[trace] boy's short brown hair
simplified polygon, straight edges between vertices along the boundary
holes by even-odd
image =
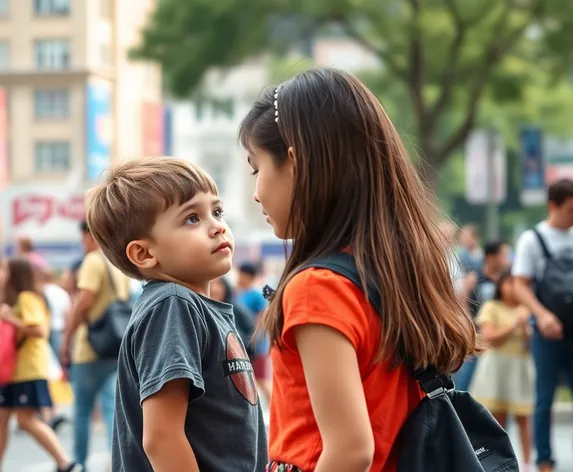
[[[167,157],[152,157],[128,162],[110,168],[107,176],[102,183],[89,190],[86,196],[86,220],[91,233],[110,262],[128,276],[140,279],[144,278],[137,267],[127,258],[126,247],[131,241],[149,237],[157,216],[171,206],[185,203],[201,192],[217,194],[216,184],[208,174],[198,167],[186,161]]]

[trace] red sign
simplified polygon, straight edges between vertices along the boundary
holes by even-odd
[[[0,188],[6,186],[8,182],[9,165],[8,160],[7,146],[8,140],[8,128],[7,105],[8,107],[6,89],[0,88]]]
[[[142,147],[142,152],[144,156],[159,156],[163,155],[163,108],[161,104],[162,103],[142,102],[142,136],[143,140]]]
[[[11,225],[17,226],[29,220],[34,221],[40,225],[44,225],[53,218],[57,217],[74,220],[80,222],[85,218],[84,199],[83,195],[76,195],[61,199],[48,195],[39,195],[29,194],[29,195],[18,197],[12,200],[11,204],[12,206],[11,210],[12,218]]]

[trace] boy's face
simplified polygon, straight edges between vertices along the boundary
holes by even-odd
[[[151,269],[153,277],[166,280],[171,280],[195,287],[202,287],[207,283],[227,273],[231,269],[234,245],[233,236],[223,217],[223,207],[218,197],[210,193],[199,193],[191,200],[179,205],[174,205],[158,216],[151,232],[151,238],[146,242],[149,255],[157,262]]]

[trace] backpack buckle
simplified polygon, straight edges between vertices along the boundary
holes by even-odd
[[[450,392],[455,391],[455,385],[452,379],[449,375],[442,376],[436,377],[428,381],[422,382],[422,387],[426,394],[429,399],[435,399],[443,396]]]
[[[439,398],[454,390],[456,388],[451,388],[449,389],[442,386],[432,391],[427,393],[427,397],[432,400],[438,398]]]

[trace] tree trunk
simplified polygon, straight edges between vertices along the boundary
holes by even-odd
[[[437,192],[441,176],[440,174],[443,162],[433,153],[423,153],[418,164],[418,171],[420,176],[426,185],[435,192]]]

